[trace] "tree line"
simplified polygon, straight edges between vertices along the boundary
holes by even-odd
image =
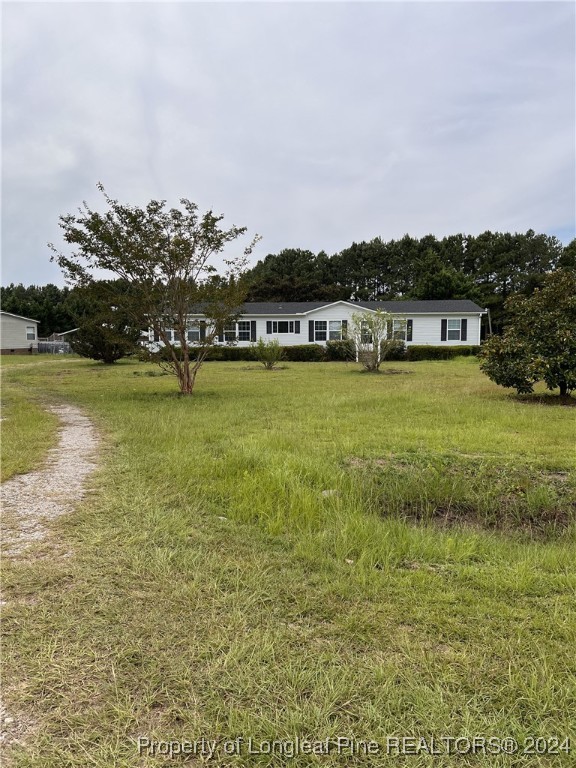
[[[504,304],[509,296],[516,294],[531,295],[535,288],[541,287],[546,274],[559,268],[576,268],[576,240],[565,246],[555,237],[528,230],[525,234],[492,232],[488,231],[476,236],[457,234],[438,239],[432,234],[419,239],[406,235],[398,240],[383,241],[380,237],[357,243],[331,256],[322,251],[317,254],[305,249],[285,249],[276,254],[269,254],[244,274],[248,301],[306,301],[424,299],[470,299],[490,310],[494,333],[502,332],[505,322]],[[60,288],[52,284],[26,287],[12,284],[0,289],[0,300],[4,310],[39,320],[39,335],[45,336],[74,328],[89,311],[85,295],[76,289]]]
[[[31,285],[26,287],[21,284],[11,284],[5,287],[0,287],[0,302],[2,310],[39,321],[38,331],[39,337],[46,337],[55,332],[59,333],[70,330],[76,326],[76,316],[80,309],[78,297],[68,287],[60,288],[52,283],[44,286]]]
[[[378,237],[368,242],[354,243],[349,247],[331,256],[322,251],[316,254],[308,250],[286,249],[277,254],[269,254],[248,273],[248,301],[302,301],[350,299],[364,300],[425,299],[470,299],[491,310],[494,332],[501,332],[504,322],[504,305],[507,298],[514,293],[530,294],[541,285],[545,274],[559,268],[576,266],[576,239],[565,248],[557,238],[529,230],[524,234],[487,231],[477,236],[458,234],[438,239],[432,234],[419,239],[406,235],[398,240],[385,241]]]

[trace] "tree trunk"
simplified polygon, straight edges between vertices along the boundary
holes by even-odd
[[[562,397],[567,395],[567,384],[565,381],[561,380],[559,383],[560,395]]]
[[[195,381],[195,373],[190,371],[190,361],[186,359],[180,363],[178,371],[178,377],[180,393],[184,395],[190,395],[192,394]]]

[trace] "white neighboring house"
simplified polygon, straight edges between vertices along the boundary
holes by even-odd
[[[290,346],[316,343],[324,346],[327,341],[337,341],[347,338],[348,324],[352,322],[352,315],[365,311],[372,312],[380,310],[394,315],[393,336],[405,341],[407,345],[430,345],[447,346],[480,344],[481,316],[487,312],[470,300],[388,301],[342,301],[332,302],[266,302],[246,303],[242,307],[239,319],[220,331],[215,342],[219,344],[234,344],[241,347],[246,347],[262,338],[266,341],[277,339],[282,346]],[[201,342],[205,336],[206,320],[200,312],[189,316],[188,340],[192,344]],[[150,331],[148,337],[151,348],[162,346],[162,342]],[[176,339],[174,332],[168,329],[171,341]]]
[[[0,354],[30,354],[38,352],[38,325],[39,321],[0,310]]]

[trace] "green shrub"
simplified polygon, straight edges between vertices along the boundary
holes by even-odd
[[[255,359],[254,354],[252,349],[248,347],[224,346],[213,346],[208,349],[205,361],[251,361]],[[168,347],[162,347],[155,353],[150,353],[147,349],[143,349],[139,355],[139,359],[146,361],[153,361],[170,362],[172,359],[170,351]],[[190,359],[194,360],[197,354],[195,346],[190,346],[189,351]],[[174,348],[179,359],[182,358],[180,347],[176,346]]]
[[[309,344],[307,345],[300,345],[284,347],[283,348],[286,360],[293,362],[322,362],[325,358],[325,350],[321,345],[315,344]]]
[[[352,340],[342,340],[338,341],[327,341],[324,359],[330,361],[346,361],[355,360],[355,348]]]
[[[252,347],[251,351],[256,359],[268,370],[273,370],[276,366],[284,357],[284,351],[277,339],[273,339],[266,341],[260,337],[257,344]]]
[[[253,361],[255,358],[254,349],[251,347],[227,346],[219,346],[213,348],[213,351],[217,352],[217,356],[214,359],[226,361]]]
[[[516,338],[510,333],[504,336],[494,336],[487,341],[480,356],[480,369],[493,381],[500,386],[516,389],[518,394],[527,394],[533,392],[533,387],[538,379],[538,375],[533,357],[526,353],[526,348],[521,339]]]
[[[392,339],[381,341],[381,360],[397,361],[406,359],[406,346],[404,340]]]
[[[422,345],[412,345],[407,347],[405,358],[407,361],[436,360],[449,360],[459,356],[474,356],[479,354],[480,347],[476,345],[462,345],[446,347],[442,346]]]

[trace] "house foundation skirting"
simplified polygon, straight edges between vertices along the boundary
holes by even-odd
[[[5,355],[16,354],[20,355],[27,354],[37,354],[39,349],[35,348],[31,349],[28,347],[21,348],[17,348],[11,349],[6,348],[4,349],[0,349],[0,354]]]

